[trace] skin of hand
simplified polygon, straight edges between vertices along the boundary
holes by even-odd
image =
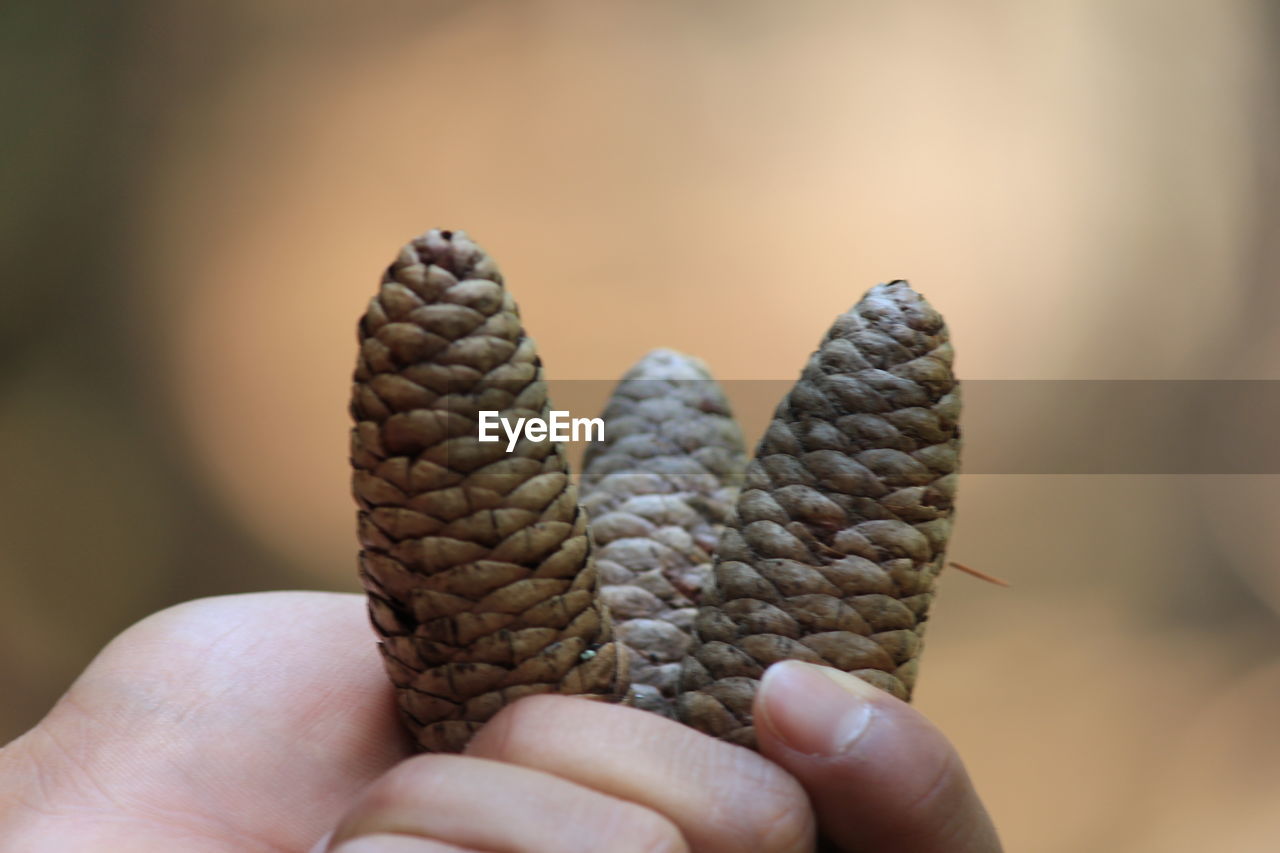
[[[105,648],[40,724],[0,751],[0,851],[242,853],[441,853],[445,851],[698,851],[810,851],[820,831],[823,849],[867,853],[987,853],[1000,850],[996,835],[953,749],[935,728],[905,703],[834,670],[791,662],[770,667],[754,707],[762,755],[720,742],[649,712],[562,696],[529,697],[500,712],[476,737],[465,755],[413,755],[367,624],[362,596],[284,591],[199,600],[162,611],[130,628]]]

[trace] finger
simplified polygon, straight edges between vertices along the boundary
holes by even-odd
[[[788,660],[768,668],[754,703],[754,717],[761,752],[791,773],[807,789],[824,836],[846,851],[874,850],[880,853],[988,853],[1001,850],[997,835],[954,748],[927,719],[903,702],[856,677],[830,668]]]
[[[521,765],[550,773],[609,795],[638,803],[670,819],[697,853],[746,850],[785,853],[812,850],[815,828],[805,793],[793,778],[755,753],[713,739],[655,714],[625,707],[556,696],[534,696],[519,701],[489,721],[468,746],[468,754]]]
[[[675,825],[653,811],[536,770],[479,758],[451,755],[423,755],[404,761],[371,785],[337,827],[329,850],[346,850],[346,844],[357,838],[382,835],[400,835],[482,850],[502,851],[551,850],[567,853],[607,850],[687,853],[688,848]]]

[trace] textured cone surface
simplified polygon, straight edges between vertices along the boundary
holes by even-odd
[[[776,412],[747,469],[745,484],[716,555],[712,581],[694,626],[699,644],[681,672],[680,719],[702,731],[754,748],[751,705],[762,670],[777,660],[798,659],[849,671],[905,700],[911,698],[924,625],[949,534],[959,456],[959,395],[952,369],[952,352],[943,318],[902,280],[877,286],[835,323]]]
[[[700,361],[670,350],[655,350],[643,358],[621,379],[603,413],[605,441],[588,445],[583,476],[583,506],[588,510],[602,586],[601,593],[613,616],[620,645],[627,657],[632,686],[631,703],[671,717],[682,659],[691,649],[696,606],[707,582],[716,545],[736,498],[746,460],[740,429],[733,419],[724,393]]]
[[[359,326],[360,348],[350,409],[356,423],[352,433],[353,490],[359,506],[360,572],[383,657],[405,719],[423,750],[459,751],[477,728],[505,704],[528,694],[555,692],[619,699],[627,684],[606,612],[600,602],[587,528],[560,443],[522,441],[508,454],[506,441],[478,442],[478,411],[497,410],[506,418],[546,417],[549,408],[539,360],[494,262],[462,233],[436,230],[410,242],[391,265]]]

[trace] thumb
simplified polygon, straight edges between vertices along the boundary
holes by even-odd
[[[853,676],[831,668],[787,660],[771,666],[764,675],[753,709],[760,752],[792,774],[806,788],[824,836],[837,850],[864,853],[998,853],[1001,844],[954,748],[925,717],[907,704]]]

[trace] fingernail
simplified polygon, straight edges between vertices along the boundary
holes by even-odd
[[[878,689],[856,677],[832,668],[795,661],[784,661],[772,665],[764,674],[756,701],[755,717],[791,750],[810,755],[836,755],[847,751],[867,728],[874,714],[875,700],[882,695]]]

